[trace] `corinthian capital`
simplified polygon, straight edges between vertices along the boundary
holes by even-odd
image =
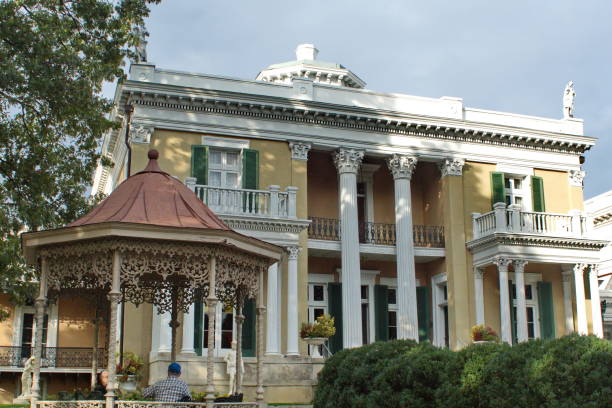
[[[583,185],[583,181],[586,174],[584,171],[580,170],[570,170],[568,174],[569,174],[569,177],[570,185],[580,187],[584,186]]]
[[[465,160],[458,158],[449,158],[440,163],[439,166],[441,171],[442,177],[451,176],[461,176],[463,167],[465,164]]]
[[[288,142],[291,150],[291,158],[295,160],[299,160],[308,161],[308,153],[311,148],[311,144],[307,143],[295,142]]]
[[[149,126],[142,124],[136,123],[132,123],[130,130],[130,139],[132,143],[145,144],[149,144],[152,135],[154,130],[154,126]]]
[[[403,178],[411,179],[413,173],[417,163],[417,158],[413,156],[398,154],[393,154],[391,158],[389,158],[387,162],[394,179]]]
[[[336,153],[334,157],[334,162],[337,168],[339,173],[357,173],[362,161],[364,155],[363,151],[352,149],[344,149],[340,148]]]
[[[509,266],[512,262],[512,260],[504,257],[498,256],[493,261],[494,264],[498,267],[498,271],[501,272],[507,272]]]

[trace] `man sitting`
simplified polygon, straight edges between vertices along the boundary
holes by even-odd
[[[181,374],[181,367],[178,363],[174,362],[168,366],[168,377],[144,389],[143,396],[147,398],[153,397],[154,401],[169,402],[191,401],[191,396],[187,384],[179,378]]]

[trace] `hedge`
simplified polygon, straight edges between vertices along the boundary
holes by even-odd
[[[571,335],[560,339],[547,341],[535,340],[512,346],[494,343],[473,345],[456,352],[435,347],[427,343],[418,344],[412,341],[379,342],[355,349],[343,350],[328,359],[319,375],[313,403],[315,408],[406,407],[446,407],[507,408],[538,407],[553,408],[581,406],[591,408],[612,406],[612,345],[609,341],[590,336]]]

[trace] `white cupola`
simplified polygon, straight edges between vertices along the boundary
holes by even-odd
[[[320,61],[317,58],[319,51],[314,44],[299,44],[295,50],[296,56],[296,60],[272,65],[260,72],[256,79],[267,82],[290,84],[294,78],[309,79],[316,83],[335,86],[354,88],[362,88],[367,84],[352,72],[340,64]]]

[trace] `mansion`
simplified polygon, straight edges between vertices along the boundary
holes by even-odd
[[[304,43],[296,48],[296,60],[268,66],[252,80],[165,70],[147,62],[132,63],[128,78],[117,85],[112,116],[123,125],[105,136],[101,152],[113,165],[97,167],[91,193],[110,194],[123,180],[145,168],[149,149],[159,150],[159,167],[186,185],[230,227],[239,232],[286,248],[283,259],[269,268],[265,285],[265,396],[266,402],[309,403],[325,356],[345,348],[394,339],[411,339],[457,350],[471,344],[471,327],[482,323],[493,328],[504,342],[514,343],[536,338],[550,339],[574,332],[603,336],[597,275],[600,251],[608,242],[592,234],[593,221],[583,208],[583,155],[597,140],[583,134],[583,121],[569,115],[560,120],[469,108],[457,97],[429,98],[371,91],[361,78],[341,64],[319,61],[316,47]],[[105,345],[109,331],[107,321],[98,318],[91,300],[73,296],[59,299],[49,306],[43,341],[47,350],[53,350],[42,367],[43,390],[48,394],[89,385],[93,344]],[[171,347],[170,313],[159,314],[148,303],[137,307],[126,303],[118,313],[117,345],[144,358],[142,386],[164,378]],[[16,394],[24,353],[32,347],[33,306],[11,307],[11,316],[0,324],[0,401],[11,401]],[[197,302],[179,318],[177,359],[192,390],[204,390],[209,339],[206,302]],[[224,359],[236,337],[234,310],[219,303],[215,312],[215,381],[220,391],[227,388]],[[245,365],[244,391],[248,397],[255,394],[255,304],[245,303],[242,342]],[[337,331],[320,351],[311,348],[299,336],[300,324],[313,321],[322,313],[334,316]],[[6,296],[0,295],[0,304],[8,305]]]

